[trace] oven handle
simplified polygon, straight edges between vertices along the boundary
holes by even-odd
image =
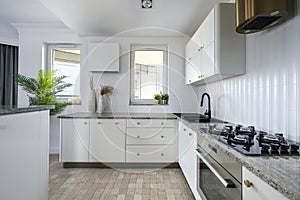
[[[204,157],[205,156],[202,156],[199,149],[196,149],[195,152],[196,154],[206,165],[213,173],[226,188],[234,188],[236,187],[234,183],[229,179],[224,179],[211,165]]]

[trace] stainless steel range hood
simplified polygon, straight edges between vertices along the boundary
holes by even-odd
[[[261,31],[281,23],[283,22],[291,16],[293,16],[295,11],[295,4],[297,0],[236,0],[236,31],[239,33],[246,34]]]

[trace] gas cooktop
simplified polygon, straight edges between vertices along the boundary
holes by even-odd
[[[299,149],[299,143],[285,139],[282,133],[269,134],[269,133],[262,131],[256,131],[254,126],[244,127],[240,125],[234,126],[226,125],[222,127],[217,127],[214,125],[210,125],[209,128],[202,128],[201,130],[209,134],[213,134],[218,135],[218,140],[222,142],[240,152],[245,155],[260,156],[276,155],[293,156],[300,156]]]

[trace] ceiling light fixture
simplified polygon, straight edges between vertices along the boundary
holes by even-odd
[[[152,7],[152,0],[141,0],[142,4],[142,8],[147,9],[153,8]]]

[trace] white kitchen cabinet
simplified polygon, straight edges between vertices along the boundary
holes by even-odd
[[[90,157],[89,161],[91,162],[114,163],[112,162],[119,163],[125,163],[125,148],[126,126],[126,119],[90,119]]]
[[[176,120],[158,119],[128,119],[127,122],[126,155],[126,163],[171,163],[176,162],[177,152]]]
[[[49,111],[41,111],[39,112],[34,112],[14,114],[4,115],[0,116],[0,156],[1,160],[0,169],[0,199],[6,200],[7,199],[37,200],[48,199],[48,187],[49,165],[49,153],[48,149],[49,133]]]
[[[61,122],[61,161],[64,162],[88,162],[89,160],[89,139],[90,135],[89,130],[89,119],[62,119]]]
[[[120,48],[118,43],[89,43],[88,46],[88,56],[87,54],[88,69],[89,71],[110,72],[119,72],[119,64]]]
[[[209,82],[211,82],[238,75],[244,74],[246,71],[246,40],[244,35],[238,34],[235,31],[235,5],[231,3],[220,3],[214,7],[200,26],[186,46],[186,75],[186,84],[200,85]]]
[[[195,149],[197,148],[197,133],[192,130],[185,125],[181,122],[179,122],[178,135],[178,140],[179,160],[179,164],[192,192],[196,198],[199,197],[198,193],[196,189],[197,185],[196,186],[197,170],[197,157],[195,153]]]
[[[243,184],[242,190],[243,192],[243,200],[254,200],[252,199],[259,200],[267,200],[271,199],[282,200],[286,200],[288,199],[275,189],[269,185],[261,179],[244,167],[242,168]]]

